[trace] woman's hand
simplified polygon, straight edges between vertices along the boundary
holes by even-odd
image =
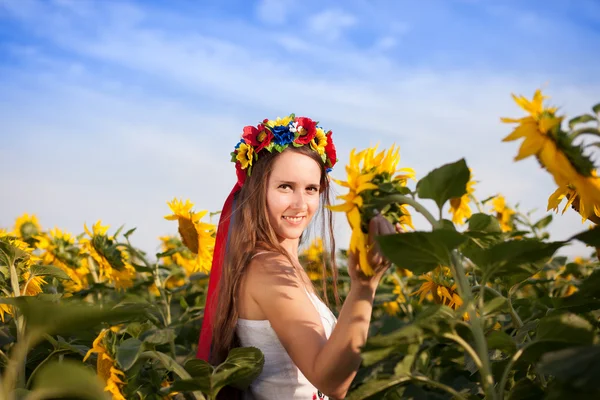
[[[378,215],[369,221],[368,244],[367,246],[368,250],[367,258],[370,265],[374,272],[373,276],[366,276],[361,269],[356,255],[350,251],[348,253],[348,269],[352,284],[357,284],[363,286],[368,286],[375,290],[386,270],[391,266],[391,262],[382,254],[379,244],[376,242],[375,237],[383,235],[395,234],[395,233],[403,231],[398,223],[395,228],[390,222],[381,215]]]

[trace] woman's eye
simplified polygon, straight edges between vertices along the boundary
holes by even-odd
[[[309,187],[308,189],[309,191],[318,192],[318,188],[314,187]]]
[[[287,184],[283,184],[279,186],[279,188],[284,189],[291,188],[291,186]]]

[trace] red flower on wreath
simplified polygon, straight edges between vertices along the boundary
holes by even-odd
[[[256,127],[252,126],[248,126],[244,127],[242,136],[245,142],[253,146],[254,148],[254,152],[257,153],[265,147],[268,146],[273,138],[273,133],[262,124],[260,124]]]
[[[316,134],[316,122],[309,118],[305,117],[298,117],[295,121],[296,125],[297,123],[296,129],[299,134],[298,138],[295,141],[295,143],[305,145],[310,143],[314,138]]]
[[[336,149],[331,136],[332,136],[332,131],[329,131],[326,135],[327,140],[327,144],[325,147],[325,152],[329,161],[330,165],[329,166],[331,169],[336,164],[337,160],[337,154]]]

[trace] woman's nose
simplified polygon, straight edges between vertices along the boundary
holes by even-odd
[[[293,196],[292,203],[293,208],[298,209],[302,209],[302,210],[306,209],[307,205],[304,193],[301,192],[303,191],[296,191]]]

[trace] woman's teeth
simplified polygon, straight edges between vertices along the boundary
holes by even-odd
[[[290,222],[295,223],[299,223],[305,217],[297,217],[283,216],[282,218]]]

